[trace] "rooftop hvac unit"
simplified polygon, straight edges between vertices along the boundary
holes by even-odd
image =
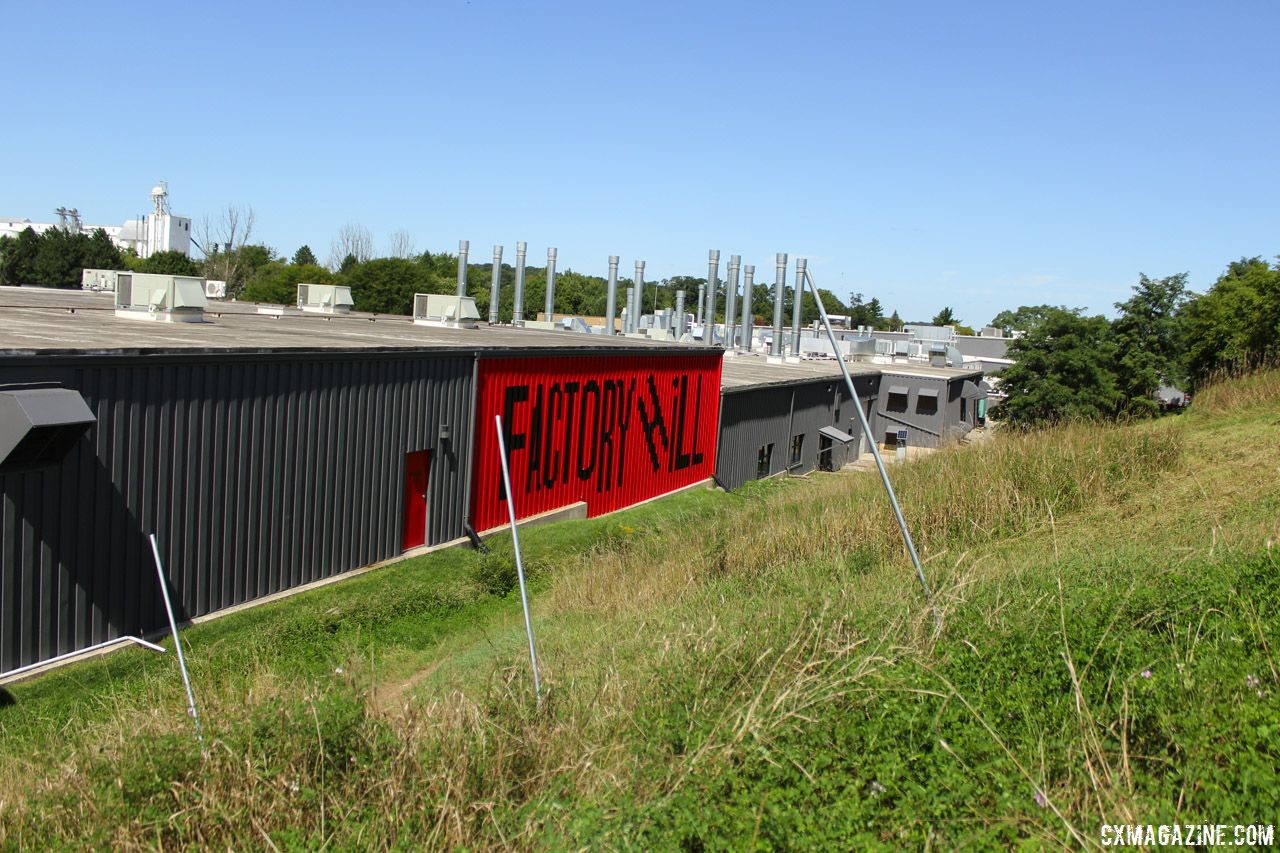
[[[226,282],[217,280],[206,280],[205,285],[205,294],[208,299],[224,299],[226,296]]]
[[[204,322],[203,316],[207,301],[204,290],[204,279],[198,277],[119,272],[116,281],[116,316],[134,319],[145,319],[164,322]]]
[[[910,353],[909,341],[901,340],[892,341],[894,346],[893,351],[894,355],[908,356]]]
[[[329,284],[299,283],[297,287],[297,307],[306,312],[329,314],[348,314],[354,304],[349,287]]]
[[[929,359],[931,366],[940,367],[947,367],[947,347],[942,344],[934,343],[929,345]]]
[[[474,298],[463,296],[419,293],[414,295],[413,313],[414,323],[420,325],[475,328],[480,317]]]
[[[102,292],[114,292],[116,288],[116,281],[119,273],[113,270],[95,269],[85,268],[82,272],[82,289],[87,291]]]

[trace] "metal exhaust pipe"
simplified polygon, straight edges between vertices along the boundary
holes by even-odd
[[[806,267],[807,261],[803,258],[796,258],[795,285],[793,291],[793,306],[791,348],[790,354],[794,357],[799,357],[801,316],[803,299]]]
[[[527,244],[523,242],[516,242],[516,265],[512,321],[513,325],[522,326],[524,322],[523,311],[524,280]]]
[[[709,271],[707,287],[707,306],[705,314],[704,335],[703,343],[707,346],[713,345],[714,335],[715,311],[716,313],[718,271],[720,254],[718,249],[711,249],[709,253]]]
[[[773,335],[770,356],[780,357],[782,353],[782,337],[785,281],[788,258],[787,253],[776,253],[776,273],[773,318]]]
[[[609,271],[607,291],[607,301],[605,323],[605,335],[612,335],[616,333],[615,323],[616,309],[616,297],[618,278],[619,256],[609,256]]]
[[[725,321],[724,346],[728,349],[734,349],[736,299],[740,264],[740,255],[730,255],[727,271]]]
[[[752,348],[753,320],[754,281],[755,265],[746,265],[743,270],[744,277],[741,313],[741,330],[740,335],[742,352],[750,352]]]
[[[676,291],[675,313],[676,311],[675,324],[675,337],[678,342],[685,333],[685,291],[683,289]]]
[[[640,320],[643,308],[644,277],[645,261],[641,260],[635,261],[634,284],[634,293],[635,309],[633,315],[632,332],[640,332]]]
[[[700,284],[698,288],[697,305],[695,311],[695,320],[698,325],[702,325],[704,321],[705,296],[706,284]]]
[[[546,321],[554,323],[554,304],[557,248],[548,248],[547,253],[545,316]]]
[[[623,334],[628,334],[632,331],[635,318],[634,303],[635,294],[633,285],[626,288],[626,304],[624,310],[624,315],[622,325],[622,330]]]
[[[466,288],[467,280],[467,265],[469,245],[469,241],[460,239],[459,245],[457,284],[457,290],[456,295],[464,298],[467,294]]]
[[[493,261],[490,292],[489,325],[496,325],[499,320],[499,301],[501,281],[501,273],[503,249],[503,245],[495,245],[493,251]]]

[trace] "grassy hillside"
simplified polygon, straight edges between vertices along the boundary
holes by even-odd
[[[12,845],[408,846],[687,848],[1096,844],[1102,823],[1267,823],[1280,811],[1280,548],[1280,374],[1270,372],[1205,390],[1187,416],[1115,429],[1074,427],[942,453],[897,471],[895,481],[937,594],[923,600],[874,475],[843,474],[761,483],[736,493],[692,493],[601,519],[530,529],[524,538],[534,572],[534,618],[547,693],[541,710],[534,705],[508,545],[488,557],[461,551],[435,554],[184,632],[206,732],[203,751],[194,739],[172,656],[126,651],[12,688],[15,704],[0,711],[0,842]]]

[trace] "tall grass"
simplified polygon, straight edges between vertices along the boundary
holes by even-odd
[[[1208,572],[1177,577],[1171,604],[1157,575],[1141,581],[1127,572],[1151,554],[1059,555],[1059,530],[1086,512],[1121,504],[1158,485],[1185,458],[1186,426],[1161,423],[1108,429],[1072,426],[951,450],[893,472],[913,534],[931,568],[950,566],[934,602],[924,602],[911,581],[899,533],[874,477],[846,474],[750,487],[712,502],[689,500],[659,528],[643,528],[639,513],[529,531],[531,545],[588,530],[569,552],[543,562],[536,612],[548,693],[541,711],[531,701],[515,610],[435,661],[389,703],[374,649],[359,645],[330,660],[322,675],[290,676],[269,659],[243,684],[205,687],[207,734],[203,751],[189,735],[177,693],[144,697],[166,710],[137,716],[139,704],[126,704],[51,762],[33,755],[0,783],[0,843],[111,846],[559,847],[592,843],[637,848],[851,843],[1011,843],[1028,838],[1079,844],[1095,819],[1139,818],[1135,804],[1170,801],[1159,751],[1185,745],[1162,715],[1181,707],[1175,688],[1156,696],[1140,673],[1175,651],[1166,676],[1201,679],[1196,701],[1224,688],[1198,661],[1222,664],[1241,632],[1262,633],[1222,677],[1239,681],[1271,656],[1276,607],[1240,598],[1235,585]],[[1029,558],[1016,572],[988,586],[964,568],[964,553],[1023,536]],[[1233,616],[1221,628],[1206,614],[1191,647],[1177,640],[1187,608],[1212,601]],[[1252,567],[1252,586],[1275,589],[1264,568]],[[1203,760],[1221,764],[1223,752],[1210,742]],[[482,567],[485,587],[499,574],[489,560]],[[1259,713],[1244,694],[1231,699],[1251,714]],[[943,611],[945,628],[939,635],[930,607]],[[1060,585],[1074,571],[1089,583]],[[1258,394],[1280,391],[1272,379]]]

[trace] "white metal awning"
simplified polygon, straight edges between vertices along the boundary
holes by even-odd
[[[832,426],[825,426],[819,429],[819,434],[841,443],[848,444],[853,442],[854,438]]]

